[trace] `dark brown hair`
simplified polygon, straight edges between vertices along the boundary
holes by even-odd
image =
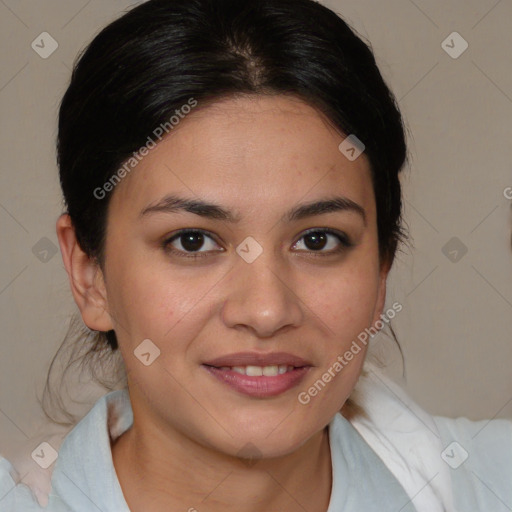
[[[155,129],[192,97],[201,105],[226,97],[242,94],[288,94],[303,100],[320,111],[344,134],[353,134],[363,142],[371,167],[372,182],[376,200],[380,260],[391,266],[399,243],[406,239],[401,217],[402,206],[399,173],[406,159],[406,144],[402,118],[393,96],[380,74],[371,48],[333,11],[313,0],[149,0],[131,10],[102,30],[92,41],[75,63],[71,80],[60,105],[57,148],[60,180],[67,212],[71,218],[80,247],[103,268],[106,223],[110,196],[99,198],[94,193],[144,144]],[[79,361],[89,360],[90,365],[112,371],[112,355],[119,351],[115,332],[93,333],[83,326],[78,334],[75,320],[59,351],[71,341],[73,345],[66,368]],[[117,375],[106,388],[122,381],[122,375]],[[50,379],[49,375],[43,398],[49,398]]]

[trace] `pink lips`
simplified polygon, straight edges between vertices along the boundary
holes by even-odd
[[[252,352],[242,352],[219,357],[204,363],[203,366],[211,375],[240,393],[259,398],[275,396],[285,392],[298,384],[304,377],[312,366],[309,362],[297,356],[288,353],[278,352],[264,354]],[[260,366],[282,365],[293,366],[293,370],[274,376],[248,376],[224,367],[245,366],[249,365]]]
[[[209,361],[204,362],[205,365],[219,367],[217,368],[228,366],[242,366],[253,365],[257,366],[280,365],[288,365],[298,367],[311,366],[311,363],[297,356],[283,352],[265,353],[247,352],[241,352],[219,357]]]

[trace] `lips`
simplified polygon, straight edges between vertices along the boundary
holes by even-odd
[[[304,378],[311,368],[311,363],[300,357],[284,352],[277,352],[264,354],[252,352],[243,352],[219,357],[205,362],[202,366],[218,381],[239,393],[256,398],[267,398],[279,395],[297,386]]]
[[[310,362],[302,358],[292,354],[284,352],[265,353],[247,352],[241,352],[223,356],[204,362],[205,365],[219,368],[224,367],[247,366],[259,366],[263,367],[268,366],[284,365],[291,366],[298,368],[312,366]]]

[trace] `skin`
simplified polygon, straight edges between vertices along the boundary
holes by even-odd
[[[149,510],[247,511],[290,510],[326,511],[333,483],[327,425],[344,404],[358,380],[366,354],[364,349],[306,405],[299,403],[297,394],[308,389],[349,347],[358,334],[378,320],[384,306],[388,266],[379,261],[375,200],[366,155],[350,162],[337,148],[344,138],[317,110],[291,96],[229,98],[193,111],[114,188],[108,215],[104,271],[85,255],[77,243],[69,217],[63,214],[57,221],[57,233],[73,294],[86,325],[95,330],[115,329],[127,372],[135,424],[112,445],[113,462],[127,502],[133,512]],[[213,377],[200,365],[211,358],[242,351],[268,352],[285,351],[310,360],[312,367],[300,385],[273,398],[253,398],[237,392]],[[151,214],[139,219],[140,211],[170,193],[217,203],[240,217],[238,224],[204,218],[189,212]],[[280,217],[292,207],[335,195],[347,197],[365,209],[366,221],[352,210],[326,213],[291,222],[282,222]],[[196,260],[171,254],[169,248],[185,251],[183,237],[175,239],[166,250],[160,244],[181,228],[202,228],[210,233],[199,250],[205,257]],[[316,249],[304,232],[311,228],[331,228],[347,234],[354,246],[346,249],[334,235],[328,235],[324,246]],[[160,356],[147,367],[134,356],[134,349],[147,337],[161,350]],[[235,250],[248,235],[254,238],[264,251],[253,263],[246,263]],[[251,442],[259,458],[253,465],[236,455]],[[342,251],[319,257],[338,247]]]

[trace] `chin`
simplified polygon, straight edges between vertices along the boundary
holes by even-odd
[[[252,427],[247,428],[243,425],[238,425],[236,431],[240,433],[239,435],[235,434],[235,423],[231,423],[232,427],[233,438],[230,438],[227,443],[214,448],[229,455],[252,460],[285,456],[291,454],[302,446],[316,434],[323,429],[317,425],[307,425],[302,421],[293,423],[297,430],[291,430],[289,425],[279,428],[279,424],[284,425],[282,416],[279,421],[275,422],[264,421],[254,425],[254,419]]]

